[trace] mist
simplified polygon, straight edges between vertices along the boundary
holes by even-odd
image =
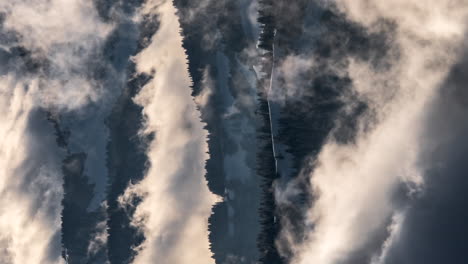
[[[427,125],[435,121],[431,115],[432,105],[445,85],[445,80],[464,48],[467,9],[465,1],[444,1],[436,3],[431,1],[344,1],[323,1],[322,4],[364,27],[367,32],[382,32],[383,26],[391,24],[395,30],[384,31],[389,45],[383,59],[377,65],[374,61],[348,56],[346,67],[338,68],[339,74],[349,76],[352,86],[351,96],[344,94],[340,100],[346,105],[352,105],[357,99],[365,103],[368,109],[357,118],[357,126],[354,138],[346,142],[341,141],[332,133],[328,136],[319,153],[306,164],[302,171],[307,174],[313,199],[306,215],[307,232],[303,243],[293,243],[287,225],[282,231],[282,240],[290,242],[294,253],[291,263],[386,263],[389,250],[397,242],[412,202],[425,192],[426,173],[434,164],[423,158],[427,150],[421,146],[430,142],[437,142],[439,138],[426,134]],[[305,60],[301,59],[298,66],[287,68],[301,67]],[[342,122],[338,116],[336,124]],[[297,79],[289,79],[294,84]]]

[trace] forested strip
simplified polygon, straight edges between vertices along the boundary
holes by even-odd
[[[132,201],[124,206],[118,203],[118,197],[123,194],[130,184],[136,184],[143,179],[146,172],[147,160],[146,151],[153,135],[142,137],[140,131],[144,125],[144,118],[142,112],[142,107],[134,102],[133,98],[152,77],[146,74],[137,73],[135,63],[129,60],[126,72],[128,80],[109,117],[106,121],[110,134],[107,149],[107,163],[109,178],[107,189],[107,204],[108,248],[107,252],[109,261],[114,264],[121,264],[131,263],[135,254],[134,249],[144,241],[144,235],[131,223],[135,210],[142,198],[134,196]],[[159,26],[157,15],[146,15],[136,29],[139,34],[130,55],[135,55],[149,45],[151,38]],[[119,43],[119,39],[124,37],[115,32],[115,40],[108,42],[110,58],[117,58],[112,52]]]
[[[262,195],[260,209],[260,213],[261,231],[257,241],[260,253],[259,262],[266,264],[277,264],[284,263],[275,244],[276,239],[278,235],[280,226],[279,220],[276,216],[276,206],[273,183],[279,176],[276,171],[276,167],[273,146],[271,126],[271,114],[268,99],[268,93],[271,84],[270,80],[274,62],[274,51],[276,27],[275,20],[275,0],[259,0],[258,22],[261,30],[257,47],[261,50],[261,63],[259,71],[263,74],[261,78],[259,78],[257,88],[258,97],[257,108],[257,168],[256,166],[257,174],[261,179]]]

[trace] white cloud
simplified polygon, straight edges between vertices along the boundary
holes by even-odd
[[[3,113],[0,118],[0,135],[2,139],[0,149],[0,165],[2,169],[0,173],[0,224],[0,246],[4,252],[0,257],[0,262],[9,264],[34,263],[59,263],[60,250],[53,255],[49,254],[51,244],[57,243],[55,236],[60,227],[60,220],[62,189],[62,183],[60,171],[60,162],[55,155],[53,145],[49,147],[48,143],[54,143],[53,139],[43,138],[39,141],[40,128],[31,126],[30,120],[35,101],[20,84],[16,84],[11,77],[0,77],[0,111]]]
[[[422,137],[429,107],[455,60],[464,37],[468,7],[466,1],[392,1],[336,0],[337,7],[349,18],[364,25],[370,31],[378,31],[378,19],[386,19],[396,23],[396,32],[388,37],[393,38],[391,48],[399,51],[401,56],[388,56],[392,66],[388,71],[375,70],[370,63],[351,58],[347,70],[352,81],[355,94],[369,105],[370,109],[367,115],[361,116],[359,130],[355,141],[347,144],[339,143],[330,137],[311,166],[315,168],[309,177],[315,199],[308,213],[308,224],[315,227],[307,234],[308,238],[302,245],[292,245],[295,251],[294,264],[318,263],[340,263],[368,245],[373,234],[385,229],[389,219],[400,213],[393,199],[399,185],[406,183],[416,191],[424,187],[424,176],[425,164],[420,163]],[[383,253],[394,240],[391,236],[384,244]],[[288,240],[288,230],[284,229],[282,238]],[[399,218],[405,217],[402,212]],[[386,256],[382,255],[380,261]]]
[[[203,77],[202,88],[199,94],[194,98],[195,102],[200,109],[202,110],[207,107],[210,99],[213,93],[214,86],[213,81],[210,76],[209,73],[209,69],[207,66],[203,72]]]
[[[17,77],[27,85],[34,87],[38,106],[49,107],[55,107],[66,110],[76,109],[89,102],[100,100],[103,95],[103,90],[97,83],[89,78],[89,67],[87,63],[91,56],[103,42],[113,27],[100,21],[92,2],[80,0],[65,1],[61,0],[43,1],[4,1],[0,3],[0,12],[5,14],[4,29],[18,35],[18,41],[9,45],[20,45],[30,52],[33,59],[42,60],[48,63],[48,68],[46,72],[42,72],[32,75],[17,72]]]
[[[160,263],[174,264],[191,263],[214,263],[209,249],[208,234],[208,218],[211,213],[211,207],[218,200],[208,189],[205,177],[205,163],[208,158],[207,133],[203,126],[193,98],[191,96],[191,80],[188,73],[186,55],[183,49],[178,19],[171,1],[149,1],[141,11],[143,13],[156,12],[160,14],[161,25],[157,33],[153,36],[151,44],[134,58],[139,72],[151,73],[154,69],[154,79],[144,87],[134,100],[143,107],[146,120],[146,127],[142,133],[155,133],[155,139],[151,144],[147,153],[150,164],[146,176],[141,182],[127,190],[123,198],[139,194],[143,199],[136,209],[133,223],[141,229],[146,239],[137,250],[133,264],[144,264],[154,262],[155,258]],[[123,203],[129,199],[122,199]]]
[[[384,263],[385,260],[393,243],[396,243],[400,237],[401,231],[405,218],[405,211],[400,211],[395,213],[392,217],[392,221],[390,225],[388,226],[387,230],[389,234],[389,235],[382,245],[382,248],[380,254],[376,255],[374,255],[373,259],[372,257],[371,264],[380,264]]]
[[[40,65],[36,71],[23,70],[33,64],[18,57],[14,57],[0,77],[0,134],[2,138],[0,149],[0,164],[2,168],[0,176],[0,240],[2,251],[0,262],[9,264],[38,263],[62,263],[60,243],[61,211],[61,202],[63,196],[61,162],[65,154],[56,145],[53,127],[46,119],[42,109],[58,111],[77,110],[91,102],[98,100],[104,95],[99,85],[90,78],[88,63],[90,57],[103,43],[112,26],[100,21],[91,1],[73,0],[54,0],[48,1],[30,0],[0,1],[0,11],[4,19],[1,30],[16,37],[9,39],[2,39],[2,49],[9,53],[13,47],[23,47],[27,57]]]
[[[87,251],[88,256],[92,256],[94,255],[107,246],[108,237],[107,222],[107,218],[102,221],[97,223],[95,228],[95,232],[89,243]],[[101,205],[104,211],[108,207],[106,202],[103,202]]]
[[[288,100],[300,99],[305,93],[310,85],[306,81],[310,79],[310,73],[317,69],[313,62],[313,59],[298,55],[289,55],[279,62],[277,67],[275,67],[276,75],[276,79],[280,81],[280,85],[275,85],[269,95],[269,99],[280,103],[284,103]]]

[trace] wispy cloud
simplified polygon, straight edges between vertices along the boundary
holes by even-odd
[[[58,150],[53,147],[55,139],[51,137],[53,131],[39,122],[32,122],[32,118],[40,118],[40,115],[34,114],[32,107],[34,103],[19,86],[10,98],[10,103],[2,104],[2,113],[0,129],[0,134],[3,139],[1,144],[0,163],[3,169],[0,175],[0,205],[2,209],[0,213],[0,247],[3,251],[0,257],[0,262],[16,264],[23,263],[60,263],[60,247],[59,234],[62,190],[61,189],[60,160],[57,159]],[[2,85],[6,84],[3,78]]]
[[[0,178],[0,241],[3,253],[0,262],[16,264],[25,263],[62,263],[60,243],[61,202],[63,196],[61,163],[65,153],[57,147],[52,124],[46,120],[46,111],[63,112],[79,110],[91,102],[99,101],[104,92],[93,79],[87,63],[92,55],[105,39],[112,26],[100,21],[92,3],[88,1],[73,0],[69,1],[44,1],[25,0],[0,2],[1,26],[0,53],[1,51],[0,99],[2,112],[0,130],[2,137],[0,160],[3,169]]]
[[[54,1],[26,1],[4,2],[0,4],[0,12],[5,14],[4,30],[12,32],[17,38],[9,44],[9,49],[14,45],[19,45],[31,53],[32,59],[44,63],[42,71],[34,75],[21,74],[20,78],[31,86],[37,88],[30,91],[37,99],[36,105],[48,107],[54,106],[63,109],[76,109],[91,101],[95,101],[99,99],[103,91],[90,77],[86,62],[100,44],[101,45],[113,27],[100,21],[91,2],[78,0],[66,1],[52,0]]]
[[[369,108],[358,120],[358,130],[355,140],[349,143],[343,143],[330,136],[318,155],[309,165],[313,169],[309,176],[314,200],[307,214],[307,219],[310,230],[304,243],[293,246],[296,253],[292,263],[346,263],[352,260],[354,255],[370,246],[375,236],[385,232],[391,234],[384,244],[379,261],[384,261],[385,253],[393,242],[395,234],[404,221],[395,221],[404,218],[404,211],[395,199],[401,185],[406,185],[407,195],[421,190],[425,183],[424,173],[429,165],[421,161],[423,139],[429,107],[460,52],[461,44],[464,39],[468,9],[465,1],[364,1],[338,0],[321,3],[342,13],[348,18],[360,24],[369,32],[378,32],[383,22],[393,23],[396,29],[385,36],[391,40],[390,51],[384,59],[388,67],[378,68],[371,61],[348,57],[348,63],[343,72],[351,78],[353,90],[352,94],[367,104]],[[283,236],[283,240],[288,238],[287,228]],[[389,222],[392,227],[386,231]],[[300,59],[298,67],[303,64]]]

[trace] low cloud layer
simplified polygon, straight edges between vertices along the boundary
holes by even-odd
[[[427,171],[433,164],[422,159],[425,150],[421,145],[436,139],[424,132],[429,122],[433,122],[430,112],[432,104],[446,84],[444,82],[462,50],[466,30],[468,10],[466,1],[364,1],[339,0],[335,1],[324,1],[322,4],[364,27],[369,33],[381,31],[383,25],[390,23],[395,26],[395,30],[386,33],[390,50],[383,59],[385,67],[379,66],[369,60],[350,57],[343,73],[352,80],[353,98],[342,97],[344,104],[352,104],[355,97],[366,103],[369,109],[359,117],[356,136],[351,142],[342,143],[330,135],[317,157],[304,169],[313,168],[309,176],[314,200],[307,214],[307,224],[310,231],[305,235],[305,243],[293,245],[294,256],[292,264],[317,263],[385,263],[391,248],[404,228],[406,212],[411,209],[411,202],[402,203],[402,199],[414,200],[425,190]],[[289,231],[286,226],[282,239],[288,241]],[[300,59],[295,67],[287,67],[291,69],[303,66],[304,59]],[[291,75],[285,74],[286,82]],[[293,86],[297,78],[292,79]]]
[[[48,113],[55,115],[72,111],[78,111],[92,102],[99,101],[104,95],[103,89],[93,78],[87,64],[102,44],[113,26],[100,21],[92,3],[88,1],[75,0],[69,1],[28,1],[4,1],[0,3],[0,102],[2,113],[0,131],[2,138],[0,160],[3,169],[0,178],[0,245],[1,251],[0,262],[9,264],[32,263],[63,263],[60,236],[63,189],[63,179],[61,163],[66,154],[64,150],[57,146],[55,131],[52,123],[47,120]]]

